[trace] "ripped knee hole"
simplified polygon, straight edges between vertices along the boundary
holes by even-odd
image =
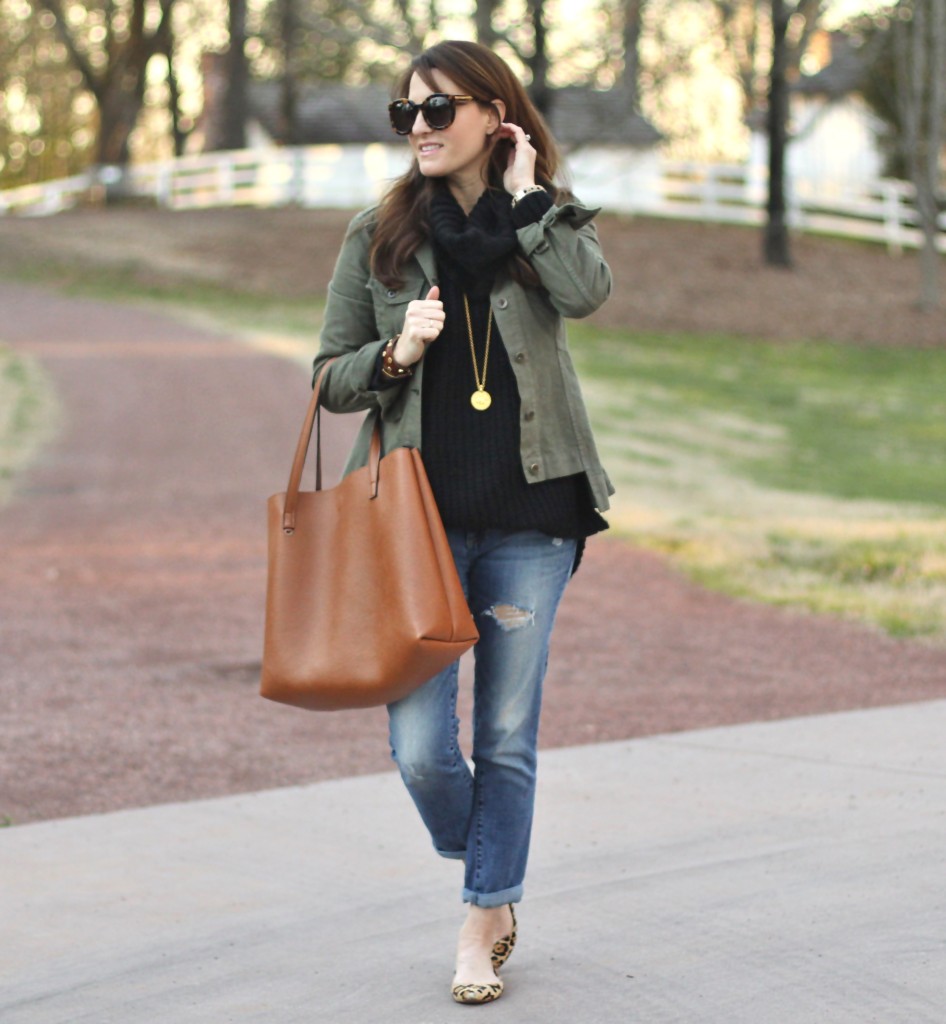
[[[485,614],[493,618],[502,629],[509,631],[526,627],[535,624],[535,612],[510,604],[497,604],[488,609]]]

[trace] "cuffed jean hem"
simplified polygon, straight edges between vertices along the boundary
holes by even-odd
[[[438,855],[446,859],[465,860],[466,856],[466,850],[456,851],[444,851],[435,848]]]
[[[523,886],[520,885],[493,893],[477,893],[465,888],[463,890],[462,898],[464,902],[486,908],[494,908],[521,901],[523,893]]]

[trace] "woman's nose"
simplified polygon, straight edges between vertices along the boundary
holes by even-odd
[[[423,112],[418,108],[415,118],[414,124],[412,127],[412,134],[425,134],[431,131],[424,118]]]

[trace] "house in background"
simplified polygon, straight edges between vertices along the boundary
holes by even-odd
[[[361,206],[376,200],[388,183],[406,170],[410,159],[409,143],[393,134],[386,114],[390,95],[388,87],[372,83],[357,87],[326,83],[300,85],[296,96],[294,132],[289,132],[283,109],[283,88],[279,81],[252,82],[249,89],[250,118],[247,127],[248,146],[253,149],[283,146],[291,138],[307,149],[305,178],[293,192],[304,205]],[[550,127],[565,153],[567,179],[577,195],[589,205],[603,205],[611,209],[643,209],[660,191],[659,131],[632,108],[622,90],[600,91],[570,87],[551,91]],[[191,150],[211,149],[220,118],[223,92],[222,62],[217,55],[207,55],[204,64],[204,110],[190,141]]]
[[[659,145],[664,138],[653,124],[636,112],[626,92],[621,87],[602,92],[573,86],[551,90],[552,102],[548,119],[553,133],[563,148],[571,186],[583,202],[613,211],[639,212],[657,207],[662,199],[662,163]]]
[[[883,173],[884,159],[877,140],[884,126],[861,95],[860,89],[868,70],[866,61],[851,39],[842,32],[821,32],[815,35],[808,55],[819,68],[812,73],[803,75],[791,85],[789,130],[791,139],[787,152],[788,176],[797,194],[810,198],[849,194],[878,179]],[[762,181],[767,176],[768,142],[763,115],[752,125],[750,164],[753,180]]]

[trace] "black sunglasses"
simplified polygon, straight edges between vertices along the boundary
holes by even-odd
[[[432,93],[420,105],[406,98],[399,98],[389,104],[388,109],[392,127],[398,135],[409,135],[413,129],[418,111],[422,112],[426,123],[433,130],[442,130],[448,128],[455,120],[457,105],[473,101],[474,97],[467,95],[451,95],[439,93]]]

